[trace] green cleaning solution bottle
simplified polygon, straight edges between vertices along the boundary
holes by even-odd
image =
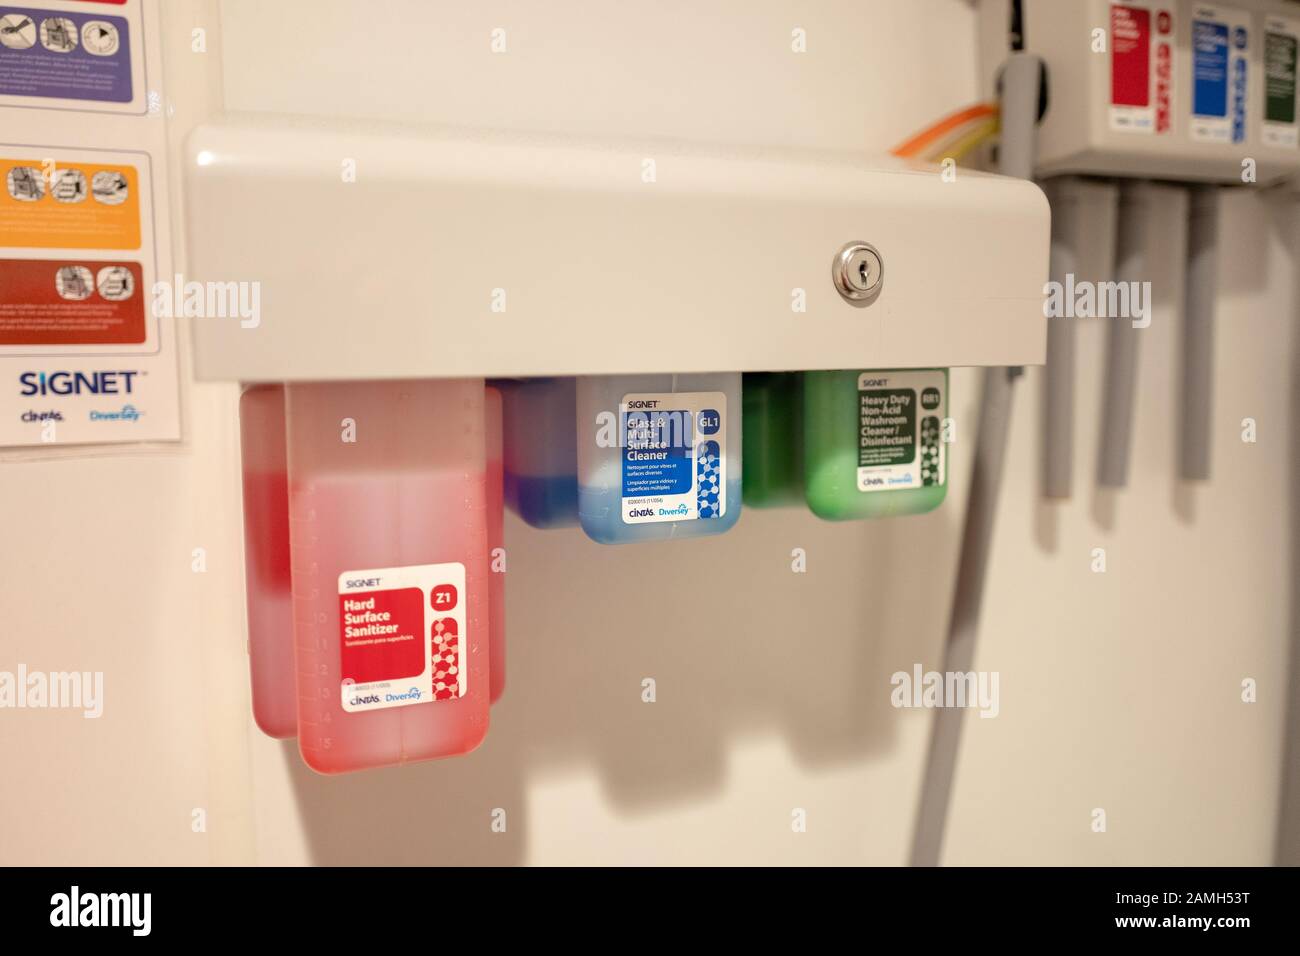
[[[947,473],[944,422],[947,412],[948,373],[946,369],[912,369],[904,370],[847,370],[806,372],[803,377],[804,485],[807,504],[818,517],[835,520],[923,513],[936,508],[945,498]]]
[[[743,374],[743,493],[745,504],[762,508],[803,504],[803,471],[801,403],[801,372],[764,372]]]

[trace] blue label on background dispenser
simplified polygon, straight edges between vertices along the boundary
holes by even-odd
[[[1236,9],[1213,6],[1197,6],[1198,18],[1192,22],[1192,112],[1190,131],[1193,141],[1243,144],[1247,138],[1247,114],[1249,98],[1249,75],[1250,15]]]
[[[1247,46],[1247,34],[1244,28],[1238,27],[1234,35],[1234,47],[1242,53],[1234,57],[1232,68],[1232,142],[1237,143],[1244,142],[1246,129],[1247,72],[1248,68],[1247,60],[1244,54]]]
[[[1225,24],[1199,20],[1193,23],[1193,74],[1194,80],[1193,111],[1197,116],[1214,117],[1226,117],[1227,111],[1228,30]]]

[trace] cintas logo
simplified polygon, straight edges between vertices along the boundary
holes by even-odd
[[[61,370],[52,372],[40,371],[26,371],[19,374],[20,396],[42,396],[53,395],[62,396],[87,394],[100,395],[129,395],[133,393],[135,378],[142,373],[137,370],[118,370],[74,371]]]

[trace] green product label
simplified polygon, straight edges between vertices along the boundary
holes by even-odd
[[[1266,88],[1265,121],[1287,124],[1296,123],[1297,38],[1292,36],[1271,32],[1266,34],[1264,47]]]
[[[858,376],[857,406],[858,452],[857,487],[862,492],[901,490],[944,484],[946,479],[941,423],[946,407],[946,373],[942,370],[862,371]]]
[[[912,463],[915,457],[916,393],[910,389],[866,389],[859,392],[860,419],[859,440],[859,467]]]

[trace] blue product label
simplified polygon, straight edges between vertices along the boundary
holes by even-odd
[[[1192,24],[1192,78],[1193,90],[1190,132],[1195,141],[1218,143],[1245,143],[1247,136],[1247,105],[1249,101],[1249,78],[1250,14],[1233,8],[1203,5],[1196,7],[1196,17]]]
[[[624,497],[644,495],[679,495],[689,491],[692,485],[692,441],[693,425],[690,412],[684,409],[665,409],[651,412],[625,411],[623,417],[624,442],[623,455],[622,493]]]
[[[1194,80],[1193,111],[1197,116],[1216,117],[1225,117],[1227,112],[1228,30],[1226,24],[1198,20],[1193,23],[1193,76]]]
[[[619,407],[622,515],[625,524],[716,518],[725,513],[726,439],[726,397],[724,393],[692,393],[634,394],[625,396]]]
[[[133,97],[128,28],[126,19],[98,12],[82,13],[0,5],[0,95],[121,103],[129,103]]]
[[[1242,143],[1245,139],[1246,124],[1247,72],[1247,59],[1243,56],[1235,57],[1233,65],[1232,138],[1233,143]],[[1239,28],[1238,32],[1242,37],[1240,48],[1244,49],[1245,43],[1245,30]]]

